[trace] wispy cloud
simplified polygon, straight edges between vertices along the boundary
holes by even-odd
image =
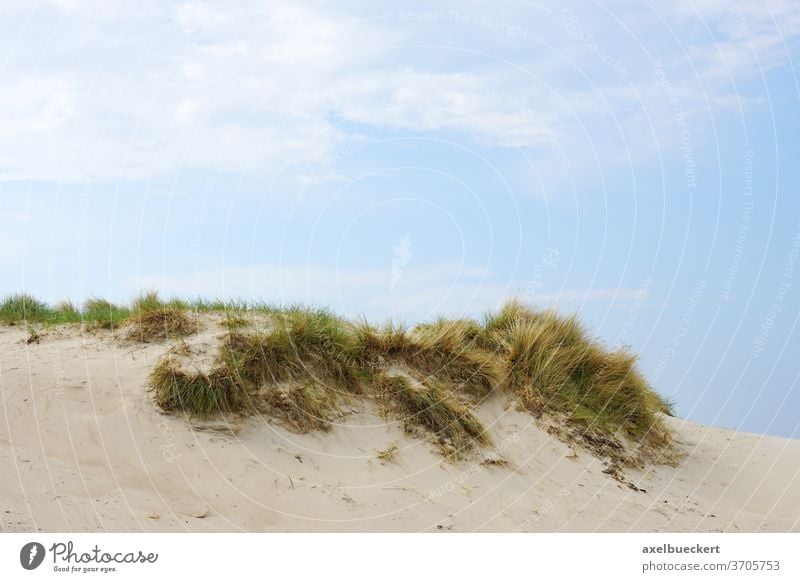
[[[575,162],[590,160],[599,147],[621,161],[656,150],[655,143],[670,132],[643,141],[642,109],[655,127],[667,115],[650,66],[653,59],[662,61],[688,112],[701,111],[709,102],[738,108],[743,102],[729,83],[789,60],[800,36],[800,6],[787,0],[767,3],[689,2],[632,10],[609,6],[611,16],[583,5],[570,9],[569,27],[558,4],[546,10],[530,6],[503,6],[489,14],[477,4],[461,5],[455,17],[446,6],[430,5],[437,18],[406,18],[389,5],[358,3],[302,6],[286,1],[222,5],[204,2],[166,3],[81,3],[63,0],[41,7],[60,23],[44,48],[32,45],[26,30],[4,42],[8,61],[0,91],[0,137],[15,145],[0,155],[0,179],[41,179],[66,182],[148,179],[188,167],[267,175],[276,168],[320,161],[356,135],[335,120],[345,119],[369,128],[422,132],[455,132],[455,138],[480,148],[524,148],[544,162],[569,151]],[[524,35],[508,36],[496,23],[525,23]],[[2,9],[19,16],[24,4],[11,2]],[[473,50],[474,38],[480,37],[480,53]],[[551,146],[561,143],[561,154]]]

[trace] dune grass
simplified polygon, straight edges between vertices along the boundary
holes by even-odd
[[[221,323],[221,325],[231,330],[235,330],[243,328],[250,327],[252,324],[251,320],[241,315],[231,312],[225,312],[225,319]]]
[[[179,300],[162,301],[156,292],[148,292],[137,297],[130,306],[119,305],[100,298],[89,298],[80,308],[71,301],[65,300],[51,306],[27,294],[16,294],[5,297],[0,303],[0,322],[10,325],[27,324],[38,324],[49,326],[68,324],[84,324],[88,330],[116,330],[128,325],[128,338],[137,341],[151,341],[193,333],[197,328],[196,323],[187,316],[186,312],[192,308],[192,304]]]
[[[81,314],[79,307],[74,304],[71,300],[64,300],[59,302],[55,306],[55,312],[60,315],[63,319],[71,321],[79,321]]]
[[[156,401],[164,410],[186,412],[193,416],[206,417],[218,413],[255,411],[252,398],[242,385],[220,368],[216,369],[209,374],[198,372],[187,372],[181,369],[173,356],[169,355],[159,362],[152,372],[150,378]]]
[[[510,302],[498,311],[487,315],[483,321],[439,319],[410,328],[392,322],[379,327],[364,321],[348,322],[323,309],[301,307],[271,308],[271,324],[267,332],[234,325],[219,351],[219,371],[253,396],[256,407],[300,431],[327,430],[341,411],[341,404],[356,395],[374,399],[388,415],[402,420],[407,429],[427,433],[448,457],[455,457],[489,441],[473,410],[482,400],[498,393],[539,418],[545,415],[563,420],[570,429],[557,434],[583,444],[595,452],[627,463],[628,454],[619,439],[635,442],[639,451],[660,451],[670,446],[669,434],[659,417],[661,413],[671,414],[671,404],[656,394],[636,368],[636,357],[624,350],[610,350],[589,336],[576,317],[531,308],[519,302]]]
[[[237,398],[219,400],[227,406],[216,411],[205,406],[213,401],[201,396],[197,400],[203,407],[192,407],[196,399],[186,398],[181,400],[190,414],[203,416],[215,412],[231,412],[228,404],[235,402],[244,403],[241,394],[248,394],[247,404],[240,411],[249,411],[254,407],[298,431],[327,430],[340,412],[339,406],[360,390],[356,369],[349,362],[355,340],[344,321],[324,309],[292,306],[276,313],[268,331],[250,330],[245,334],[237,326],[228,333],[218,353],[216,368],[209,374],[186,374],[177,385],[191,385],[193,393],[206,394],[196,388],[197,383],[208,383],[213,395],[235,393]],[[167,410],[175,409],[174,374],[164,376],[164,369],[150,377],[157,403]]]
[[[415,381],[405,375],[395,375],[381,374],[378,379],[379,397],[385,410],[389,411],[391,415],[402,420],[408,433],[418,428],[428,432],[436,439],[444,456],[458,458],[477,446],[488,444],[489,438],[482,424],[473,414],[469,406],[457,399],[444,383],[434,380],[426,383]]]
[[[518,395],[521,405],[536,414],[557,410],[568,414],[572,421],[592,427],[598,427],[610,433],[622,430],[631,438],[642,438],[657,426],[657,412],[672,414],[671,405],[651,390],[643,376],[636,370],[636,357],[625,350],[608,350],[590,338],[575,316],[563,317],[552,311],[534,311],[517,304],[511,304],[490,318],[486,327],[506,359],[509,390]]]
[[[636,367],[636,356],[623,349],[611,350],[589,335],[575,315],[567,316],[512,301],[480,320],[443,318],[410,327],[393,323],[377,326],[364,321],[348,321],[323,308],[295,305],[283,306],[239,301],[163,300],[153,291],[139,296],[128,306],[93,298],[80,307],[67,301],[51,306],[23,293],[0,300],[0,322],[10,325],[82,323],[89,329],[119,329],[132,341],[161,341],[197,332],[199,313],[225,314],[221,324],[228,329],[211,372],[186,371],[177,353],[169,353],[153,370],[150,381],[156,402],[164,409],[202,417],[220,413],[267,414],[297,431],[328,430],[353,398],[373,399],[386,414],[402,420],[409,430],[429,435],[448,457],[487,443],[489,439],[474,411],[483,400],[497,396],[514,401],[518,408],[539,417],[558,419],[566,429],[555,432],[584,444],[599,454],[613,456],[623,449],[623,440],[636,444],[638,450],[660,451],[670,447],[670,436],[659,415],[672,414],[673,404],[655,393]]]
[[[293,306],[275,316],[269,331],[255,331],[248,333],[233,331],[229,334],[220,351],[220,361],[242,381],[254,385],[287,381],[303,381],[310,380],[325,384],[332,390],[338,389],[349,392],[357,389],[356,370],[351,364],[354,345],[354,338],[347,328],[345,322],[326,310]]]
[[[299,432],[309,432],[313,430],[328,431],[331,427],[331,422],[341,415],[340,405],[343,400],[343,393],[330,389],[324,384],[308,379],[297,382],[290,382],[272,385],[260,392],[261,400],[261,409],[269,415],[280,420],[291,428]]]
[[[86,301],[81,313],[83,321],[91,329],[115,329],[121,326],[124,321],[130,316],[131,312],[130,308],[118,305],[104,299],[93,298]]]
[[[144,343],[163,340],[175,337],[181,337],[198,332],[199,326],[196,319],[187,315],[188,304],[180,300],[162,301],[156,292],[152,291],[141,295],[134,300],[131,312],[124,323],[127,339]]]
[[[54,310],[45,303],[25,293],[6,296],[0,303],[0,321],[10,325],[15,325],[27,322],[43,322],[53,315]]]
[[[376,327],[361,321],[355,327],[357,358],[363,367],[374,370],[387,362],[400,363],[424,372],[433,377],[445,380],[453,386],[479,396],[486,396],[501,382],[504,372],[502,362],[492,354],[480,348],[476,342],[478,329],[473,329],[466,320],[448,320],[440,319],[433,323],[420,325],[410,330],[395,324],[389,324],[383,327]]]

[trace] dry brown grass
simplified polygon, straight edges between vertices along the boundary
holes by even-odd
[[[625,350],[608,350],[590,338],[575,317],[562,317],[551,311],[535,312],[513,303],[486,325],[491,329],[500,350],[506,354],[508,369],[508,387],[517,396],[520,406],[538,416],[545,414],[557,417],[570,425],[569,434],[597,454],[623,460],[627,464],[637,464],[636,455],[651,457],[670,446],[669,432],[660,420],[659,413],[670,413],[670,405],[650,389],[646,381],[636,368],[636,357]],[[633,455],[620,439],[619,434],[638,444]]]
[[[380,370],[391,364],[401,364],[424,373],[431,377],[445,381],[459,391],[466,391],[477,396],[485,396],[498,386],[504,374],[503,362],[490,353],[478,347],[477,340],[480,329],[475,322],[464,320],[440,320],[434,323],[419,326],[409,331],[393,324],[380,328],[362,323],[355,328],[357,354],[361,365],[370,370]]]
[[[168,356],[159,362],[151,374],[150,380],[155,400],[160,407],[167,411],[182,411],[192,416],[205,417],[221,413],[242,412],[255,412],[257,407],[251,394],[223,369],[216,369],[208,374],[197,372],[188,372],[182,368],[174,357]]]
[[[310,381],[281,383],[270,385],[259,392],[261,411],[281,421],[291,429],[303,433],[315,430],[328,431],[331,427],[331,421],[340,415],[340,404],[342,400],[342,395],[335,391],[328,389],[323,385]]]
[[[197,321],[187,315],[183,309],[165,305],[151,310],[134,312],[125,322],[125,337],[130,340],[144,343],[167,340],[171,338],[182,337],[196,333],[199,328]]]
[[[276,321],[268,332],[243,333],[238,331],[229,333],[220,351],[220,361],[244,382],[255,386],[286,381],[310,381],[327,385],[330,390],[357,391],[359,387],[349,354],[352,344],[352,338],[345,330],[342,322],[327,313],[305,311],[292,313]]]
[[[142,343],[178,339],[198,332],[197,312],[223,313],[229,332],[209,372],[190,371],[180,367],[178,356],[189,360],[193,354],[184,343],[169,351],[150,376],[156,401],[165,409],[203,416],[223,412],[263,412],[297,431],[327,430],[352,398],[367,398],[384,404],[387,411],[406,420],[408,426],[438,438],[447,455],[479,445],[486,438],[473,411],[482,400],[494,395],[513,400],[520,408],[550,423],[559,437],[582,446],[619,464],[636,464],[648,459],[666,463],[674,459],[670,433],[661,420],[661,414],[672,414],[672,404],[655,393],[637,369],[636,356],[624,350],[610,350],[589,335],[575,316],[563,316],[551,310],[537,310],[519,301],[511,301],[479,322],[468,319],[440,319],[410,328],[394,324],[374,326],[366,322],[348,322],[324,309],[295,306],[285,308],[242,302],[162,300],[154,290],[138,296],[130,307],[92,298],[79,308],[67,301],[53,307],[23,292],[0,299],[0,324],[29,326],[29,343],[39,341],[39,326],[84,323],[87,329],[122,329],[123,337]],[[395,379],[400,369],[407,379]]]
[[[387,414],[403,421],[407,432],[413,434],[417,430],[421,430],[433,437],[444,455],[450,458],[460,458],[477,446],[487,444],[490,440],[481,422],[475,417],[467,404],[458,400],[444,385],[436,381],[424,383],[402,374],[382,374],[377,380],[379,400]]]
[[[669,404],[652,391],[636,368],[636,357],[623,350],[610,351],[589,336],[574,316],[564,317],[552,311],[538,311],[513,301],[483,321],[441,319],[409,329],[396,325],[377,327],[364,322],[350,323],[323,310],[295,307],[270,312],[271,323],[262,331],[234,326],[220,348],[215,369],[208,374],[187,374],[170,366],[158,368],[151,379],[160,404],[192,413],[234,409],[257,410],[298,431],[329,430],[332,421],[342,414],[343,404],[355,398],[374,399],[386,414],[402,420],[410,432],[436,440],[445,456],[457,458],[489,440],[473,408],[490,394],[504,395],[532,414],[550,419],[560,438],[578,444],[619,464],[636,464],[648,459],[663,461],[669,459],[670,435],[658,415],[669,410]],[[165,326],[160,318],[153,327],[160,330]],[[152,309],[143,313],[162,313]]]
[[[397,445],[393,444],[385,449],[377,451],[376,457],[383,463],[391,462],[395,460],[396,453],[398,449]]]
[[[252,326],[252,321],[244,316],[236,314],[226,313],[226,318],[220,322],[220,325],[230,330],[236,330]]]

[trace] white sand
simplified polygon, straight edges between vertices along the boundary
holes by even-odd
[[[530,415],[505,409],[499,400],[485,404],[478,413],[490,431],[496,453],[509,462],[506,467],[471,460],[455,464],[444,461],[431,443],[405,436],[399,423],[387,423],[369,410],[351,413],[329,434],[296,435],[260,417],[238,421],[236,434],[192,428],[187,420],[159,414],[145,388],[149,371],[168,346],[130,344],[68,328],[46,332],[39,344],[26,344],[24,329],[0,326],[0,530],[5,531],[623,531],[800,531],[800,442],[728,431],[670,418],[686,457],[678,468],[662,466],[626,473],[644,492],[637,492],[602,473],[604,462],[581,450],[576,451],[547,433]],[[397,445],[394,460],[382,462],[375,455]],[[212,326],[194,344],[210,341],[218,331]]]

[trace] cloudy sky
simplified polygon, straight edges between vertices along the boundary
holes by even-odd
[[[641,368],[660,392],[677,398],[679,414],[706,423],[789,436],[800,436],[798,369],[800,295],[799,90],[794,62],[800,50],[800,4],[791,0],[639,2],[424,2],[400,8],[384,2],[147,2],[120,0],[4,0],[0,5],[0,294],[26,290],[50,301],[100,296],[126,301],[142,289],[159,288],[163,294],[321,303],[345,314],[417,322],[436,313],[478,315],[511,296],[581,314],[593,332],[613,346],[627,345],[642,354]]]

